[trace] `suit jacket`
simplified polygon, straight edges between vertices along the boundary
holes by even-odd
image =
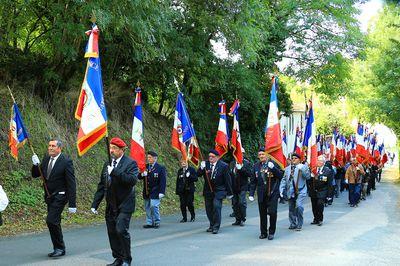
[[[282,172],[279,167],[274,162],[274,167],[271,169],[267,167],[267,162],[263,164],[260,162],[256,162],[253,167],[253,174],[250,181],[250,191],[249,195],[254,197],[255,191],[257,188],[258,202],[261,203],[265,200],[268,200],[273,198],[276,199],[279,197],[279,189],[280,181],[282,177]]]
[[[135,211],[135,192],[134,187],[137,182],[138,169],[136,161],[124,155],[123,155],[120,161],[110,174],[111,182],[108,181],[108,174],[107,170],[108,162],[104,163],[100,177],[100,181],[97,188],[91,207],[97,209],[103,198],[106,197],[107,206],[107,210],[111,209],[118,212],[131,213]]]
[[[334,177],[334,172],[326,165],[321,168],[319,168],[317,174],[313,177],[310,179],[309,184],[310,184],[309,195],[310,197],[324,199],[330,195],[331,193],[330,194],[332,187],[331,185]]]
[[[151,168],[149,164],[146,164],[146,170],[148,174],[147,177],[147,186],[149,194],[150,195],[146,195],[146,184],[143,185],[143,198],[146,199],[159,199],[159,193],[164,194],[165,194],[166,188],[166,179],[167,173],[165,167],[160,164],[156,162]],[[139,174],[138,178],[144,181],[145,177],[140,174]]]
[[[203,196],[210,196],[214,195],[218,199],[222,199],[229,195],[233,195],[230,172],[228,164],[227,164],[221,160],[218,160],[214,168],[214,172],[212,174],[210,162],[206,160],[206,166],[204,169],[198,168],[198,176],[203,176],[205,180],[203,190]],[[207,180],[207,176],[208,176],[213,192],[211,190],[209,184]]]
[[[176,190],[176,194],[179,195],[183,194],[186,191],[192,193],[195,191],[195,186],[194,182],[198,181],[196,170],[193,167],[189,166],[188,167],[184,172],[183,168],[180,168],[177,173]]]
[[[280,192],[285,195],[288,199],[296,197],[295,192],[296,186],[298,191],[298,195],[307,196],[307,186],[306,182],[310,177],[310,173],[309,169],[306,165],[300,164],[296,168],[293,164],[294,169],[292,177],[292,165],[286,166],[283,177],[280,183]]]
[[[235,160],[230,163],[230,170],[232,178],[232,184],[233,190],[236,194],[242,191],[247,191],[248,189],[249,177],[251,177],[252,173],[252,166],[250,162],[246,159],[244,159],[242,168],[240,170],[236,169],[236,162]]]
[[[50,156],[46,155],[42,160],[41,166],[33,166],[31,170],[32,177],[36,178],[40,177],[40,173],[39,168],[40,167],[44,177],[45,177],[48,190],[51,196],[55,196],[59,192],[65,192],[66,197],[69,203],[69,207],[74,208],[76,207],[76,179],[74,173],[74,169],[72,160],[67,156],[61,153],[56,161],[53,166],[51,173],[47,173]]]

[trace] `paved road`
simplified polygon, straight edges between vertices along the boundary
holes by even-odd
[[[280,204],[279,208],[276,238],[272,241],[258,239],[259,231],[258,209],[256,203],[248,204],[248,220],[244,227],[231,226],[233,218],[229,218],[230,206],[223,206],[223,222],[219,235],[214,235],[204,232],[208,224],[204,211],[198,211],[196,223],[179,224],[179,214],[162,218],[162,227],[158,229],[142,229],[142,221],[132,221],[130,233],[133,237],[133,265],[299,265],[400,265],[400,194],[398,186],[384,179],[370,197],[357,208],[350,208],[347,203],[347,192],[336,199],[333,205],[325,209],[325,223],[321,227],[310,225],[312,218],[310,203],[305,206],[305,224],[301,232],[288,231],[287,204]],[[113,261],[108,244],[105,225],[65,230],[64,235],[67,247],[67,256],[54,260],[45,257],[51,248],[49,236],[47,232],[41,234],[8,238],[0,238],[0,265],[104,265]]]

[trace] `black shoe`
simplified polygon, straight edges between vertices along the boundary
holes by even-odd
[[[244,224],[244,221],[240,221],[239,227],[240,226],[242,226],[243,228]]]
[[[318,226],[322,226],[323,222],[321,220],[319,223],[318,221]]]
[[[161,226],[159,224],[155,224],[153,227],[155,229],[157,229]]]
[[[190,222],[194,222],[195,221],[195,217],[191,217]]]
[[[143,228],[147,229],[155,227],[153,225],[145,224],[147,225],[143,225]]]
[[[310,223],[313,225],[320,223],[319,222],[315,220],[312,222]]]
[[[268,240],[273,240],[274,239],[274,235],[273,234],[269,234],[268,236]]]
[[[302,227],[299,227],[295,228],[295,231],[301,231],[302,229]]]
[[[218,234],[218,229],[213,229],[212,232],[212,234]]]
[[[261,234],[259,237],[259,239],[264,239],[268,237],[266,234]]]
[[[292,225],[287,229],[292,230],[293,230],[297,228],[296,226],[292,226]]]
[[[235,215],[236,214],[232,213],[228,216],[233,217],[235,217]]]
[[[206,232],[212,232],[213,230],[211,227],[207,229]]]
[[[113,263],[109,264],[106,265],[108,266],[119,266],[124,262],[120,259],[115,259],[115,261]]]
[[[241,221],[237,221],[239,220],[235,221],[235,222],[231,224],[235,226],[237,225],[240,225],[241,223]]]
[[[65,254],[65,250],[57,249],[56,248],[53,252],[48,254],[48,257],[52,257],[52,258],[64,256]]]
[[[184,219],[180,220],[180,223],[184,223],[188,221],[187,220],[186,218],[182,218]]]

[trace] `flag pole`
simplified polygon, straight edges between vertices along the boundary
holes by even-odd
[[[47,185],[40,166],[38,166],[40,177],[42,181],[42,184],[45,190],[46,194],[49,199],[50,195],[50,194],[48,190]],[[29,137],[27,137],[27,141],[30,148],[33,154],[37,154],[35,152],[32,144]],[[16,102],[10,87],[7,84],[7,87],[12,98],[14,104],[16,104]]]

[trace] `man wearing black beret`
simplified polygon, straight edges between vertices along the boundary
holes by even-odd
[[[157,162],[158,158],[158,154],[153,151],[147,151],[147,160],[146,169],[143,173],[139,174],[138,178],[144,181],[143,190],[143,195],[146,213],[146,223],[143,227],[147,229],[152,228],[158,229],[160,225],[161,220],[160,216],[159,207],[162,199],[165,195],[166,185],[166,179],[167,173],[165,167]]]
[[[203,191],[203,194],[205,198],[205,207],[207,215],[210,225],[206,232],[212,232],[213,234],[217,234],[219,230],[221,222],[221,216],[222,202],[224,198],[231,199],[233,196],[229,166],[223,161],[219,160],[220,156],[219,152],[213,149],[209,151],[209,157],[208,161],[202,161],[200,167],[198,171],[198,176],[203,176],[204,180],[205,179]]]

